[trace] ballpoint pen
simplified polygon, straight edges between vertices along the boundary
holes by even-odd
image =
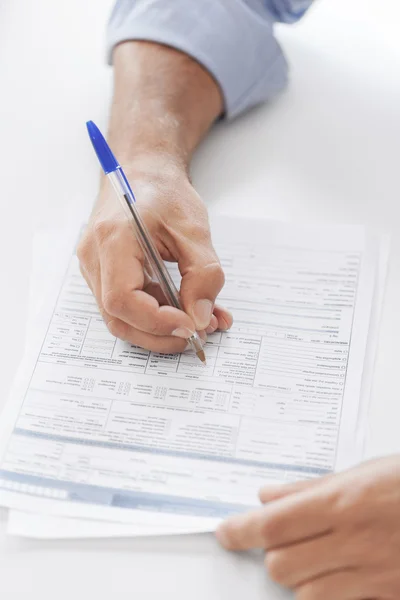
[[[125,212],[132,222],[135,234],[140,245],[147,263],[146,267],[150,269],[152,274],[156,277],[168,304],[183,311],[179,298],[179,294],[159,252],[152,240],[149,232],[140,215],[136,205],[136,200],[129,183],[123,171],[102,134],[93,121],[87,121],[86,126],[93,146],[105,175],[110,181],[120,201]],[[203,364],[207,363],[201,339],[196,331],[187,341]]]

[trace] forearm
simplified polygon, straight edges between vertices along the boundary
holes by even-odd
[[[138,165],[150,156],[177,166],[181,169],[187,170],[194,150],[207,131],[223,110],[222,95],[218,85],[209,73],[195,61],[183,53],[155,43],[133,41],[120,44],[115,48],[113,57],[114,71],[114,90],[108,134],[110,144],[117,154],[121,162],[129,167],[133,164]]]
[[[214,304],[224,282],[224,275],[211,241],[207,210],[188,179],[188,169],[193,150],[222,110],[222,99],[217,85],[207,72],[184,54],[153,43],[130,42],[116,47],[114,59],[115,83],[108,137],[111,146],[132,183],[140,213],[163,260],[177,261],[181,275],[180,298],[183,310],[167,305],[154,281],[149,281],[141,248],[132,232],[131,221],[124,217],[108,179],[103,176],[99,195],[88,227],[78,249],[81,270],[98,303],[101,313],[112,335],[156,352],[181,352],[194,331],[200,331],[203,340],[217,328],[228,329],[232,323],[232,317],[228,311]]]

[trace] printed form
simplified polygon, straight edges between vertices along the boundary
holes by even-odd
[[[236,321],[231,331],[211,334],[206,345],[207,367],[202,366],[190,351],[181,355],[156,355],[113,338],[105,327],[92,296],[80,274],[76,256],[72,256],[57,300],[50,301],[38,349],[29,353],[19,381],[3,417],[0,475],[0,504],[14,508],[58,516],[117,521],[140,526],[146,534],[155,526],[172,530],[212,529],[222,517],[258,506],[257,493],[262,484],[321,476],[353,464],[361,457],[355,434],[360,404],[363,368],[379,258],[379,242],[358,227],[318,228],[263,221],[220,219],[213,222],[213,239],[227,278],[219,300],[233,312]],[[171,269],[179,282],[176,267]]]

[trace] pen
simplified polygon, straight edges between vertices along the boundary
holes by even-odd
[[[179,294],[159,252],[152,240],[149,232],[140,216],[136,206],[136,200],[129,183],[122,169],[100,131],[93,121],[87,121],[86,126],[93,146],[105,175],[110,181],[125,211],[129,211],[128,215],[132,220],[136,237],[153,274],[157,279],[160,286],[169,305],[183,311],[179,298]],[[207,363],[201,339],[196,331],[187,341],[203,364]]]

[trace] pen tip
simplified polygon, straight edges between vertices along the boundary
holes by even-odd
[[[199,358],[204,365],[206,365],[206,359],[205,355],[204,350],[199,350],[197,353],[198,358]]]

